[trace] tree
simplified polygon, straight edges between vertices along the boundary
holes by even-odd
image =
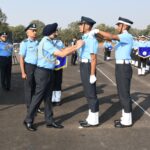
[[[19,25],[15,27],[10,27],[10,28],[12,32],[12,36],[13,42],[18,43],[20,43],[24,38],[25,40],[26,35],[24,29],[25,31],[25,27],[23,25]]]
[[[0,10],[0,32],[9,32],[8,24],[6,22],[7,18],[5,14],[2,12],[1,7]]]
[[[8,40],[11,41],[12,41],[12,36],[9,29],[8,24],[6,22],[7,18],[5,14],[2,12],[1,7],[0,10],[0,32],[7,32],[8,34]]]
[[[2,12],[1,7],[0,9],[0,24],[3,23],[5,23],[7,19],[6,15]]]
[[[129,31],[132,35],[138,37],[136,36],[140,35],[140,30],[139,30],[135,28],[131,28]]]
[[[74,22],[70,23],[66,29],[60,29],[58,30],[59,34],[59,36],[58,37],[65,43],[69,44],[72,40],[72,39],[76,37],[78,40],[81,36],[81,35],[79,31],[78,22],[77,20],[76,22]]]
[[[80,22],[76,21],[71,23],[68,25],[68,27],[71,32],[71,37],[69,38],[73,39],[74,37],[79,38],[81,37],[81,33],[79,31],[79,27],[78,23]]]
[[[104,24],[100,24],[95,27],[98,29],[104,31],[109,32],[113,34],[117,33],[116,32],[114,27],[108,26]]]

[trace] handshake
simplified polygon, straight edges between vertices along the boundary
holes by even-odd
[[[94,35],[100,32],[100,30],[98,29],[94,29],[89,32],[89,37],[91,37],[96,36]]]

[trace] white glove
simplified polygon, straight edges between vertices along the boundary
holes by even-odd
[[[97,79],[95,75],[90,75],[90,82],[91,84],[95,83]]]
[[[99,33],[99,29],[93,29],[93,30],[89,32],[89,36],[91,37],[95,36],[95,34]]]

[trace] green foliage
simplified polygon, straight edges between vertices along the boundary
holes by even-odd
[[[9,28],[7,23],[0,23],[0,32],[5,32],[9,33]]]
[[[59,29],[59,38],[65,43],[66,43],[67,46],[72,40],[72,39],[76,37],[78,40],[81,36],[81,35],[79,31],[78,22],[78,21],[74,22],[73,22],[68,25],[68,28],[64,29]]]
[[[0,10],[0,23],[5,23],[7,19],[6,15],[2,12],[1,7]]]
[[[7,18],[5,14],[2,12],[1,7],[0,9],[0,32],[8,32],[9,31],[8,24],[6,22]]]
[[[2,12],[1,7],[0,9],[0,32],[7,32],[8,34],[8,38],[11,39],[10,29],[9,28],[7,23],[6,22],[7,18],[5,14]]]
[[[115,34],[115,28],[110,26],[108,26],[104,24],[100,24],[96,26],[96,28],[102,30],[102,31],[111,32],[109,33]]]
[[[24,32],[25,28],[23,25],[19,25],[15,27],[10,27],[12,34],[12,36],[13,42],[18,43],[25,39],[26,37],[25,30]]]

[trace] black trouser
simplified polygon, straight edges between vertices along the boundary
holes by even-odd
[[[140,68],[144,67],[145,68],[146,67],[147,59],[147,58],[138,57],[138,68]]]
[[[72,65],[76,65],[77,56],[77,52],[76,51],[72,54],[71,59],[71,63]]]
[[[125,112],[128,113],[132,112],[132,104],[130,94],[130,89],[132,74],[132,68],[130,64],[116,64],[115,75],[116,73],[116,80],[118,92],[119,98],[121,103],[122,109],[124,109]]]
[[[107,60],[107,57],[110,57],[111,53],[111,51],[107,48],[105,48],[104,56],[104,60]]]
[[[29,107],[31,103],[32,98],[35,92],[35,86],[36,88],[35,79],[35,73],[36,65],[31,64],[27,63],[25,63],[25,71],[27,75],[27,79],[24,81],[24,88],[25,96],[25,100],[27,107],[27,112],[29,108]]]
[[[138,55],[136,54],[137,52],[137,50],[132,49],[131,56],[132,60],[137,61],[138,59]]]
[[[5,89],[9,90],[11,86],[11,73],[12,61],[12,57],[10,56],[11,57],[0,56],[0,64],[1,78],[1,84],[3,89]]]
[[[147,65],[150,66],[150,58],[147,58]]]
[[[91,67],[91,63],[81,63],[80,66],[80,71],[81,79],[83,86],[85,97],[86,97],[88,102],[89,108],[91,111],[92,112],[98,112],[99,110],[99,102],[97,98],[96,87],[96,81],[94,84],[90,84],[90,77]]]
[[[52,123],[53,119],[52,105],[51,102],[52,90],[50,90],[52,85],[53,75],[53,71],[51,70],[37,67],[35,73],[36,88],[35,93],[33,96],[29,109],[28,113],[26,117],[25,121],[31,123],[34,121],[34,116],[35,118],[36,111],[39,107],[42,101],[43,99],[44,101],[45,107],[44,105],[45,111],[45,120],[47,124],[48,124]]]
[[[54,71],[54,78],[52,82],[53,82],[53,91],[61,91],[62,79],[63,73],[63,69],[58,70]]]

